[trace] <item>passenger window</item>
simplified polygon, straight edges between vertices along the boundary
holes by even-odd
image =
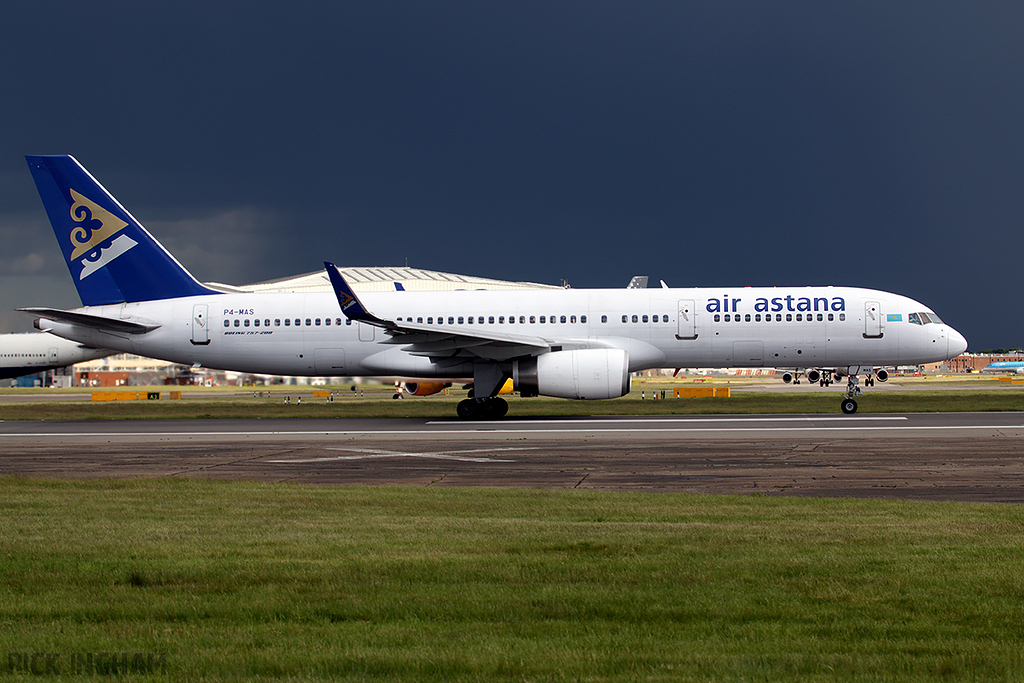
[[[280,326],[281,324],[281,320],[279,319],[275,319],[274,325],[276,326]]]
[[[306,326],[310,326],[311,324],[311,320],[309,319],[305,319],[305,324]]]
[[[786,316],[786,321],[788,322],[792,322],[793,318],[792,314],[787,313]]]
[[[336,318],[335,320],[335,324],[337,325],[341,325],[342,323],[342,319],[340,318]],[[350,324],[352,322],[348,319],[346,319],[346,324]]]
[[[775,318],[776,322],[781,322],[783,319],[783,317],[781,313],[777,313]]]
[[[562,323],[566,323],[566,316],[564,315],[563,314],[560,318],[560,322]],[[575,317],[573,317],[573,322],[575,322]]]
[[[724,317],[724,322],[731,322],[731,318],[730,314],[725,314]]]
[[[321,319],[317,318],[314,322],[315,326],[320,326],[321,324]],[[307,323],[308,325],[308,320]]]
[[[633,323],[637,323],[638,321],[638,316],[634,314],[631,319]]]
[[[601,322],[603,323],[607,323],[607,315],[602,315],[601,318]]]
[[[827,320],[831,322],[832,321],[834,321],[834,314],[830,313],[827,316]]]
[[[544,316],[540,316],[539,321],[542,325],[543,324],[546,322],[546,317]],[[531,321],[532,323],[532,320]]]
[[[505,320],[505,316],[499,316],[498,320],[499,324],[504,324]]]
[[[840,321],[844,321],[846,320],[846,316],[845,313],[840,313],[839,315],[839,319]]]
[[[646,314],[642,316],[642,322],[647,323],[648,321],[648,314],[647,316]],[[635,321],[635,317],[634,315],[634,319]]]
[[[761,315],[759,314],[755,314],[755,322],[761,322]]]
[[[352,321],[350,318],[346,318],[345,323],[347,326],[351,326],[352,325]]]
[[[422,324],[424,319],[421,317],[417,317],[417,321],[415,321],[419,324]]]
[[[484,318],[483,316],[479,316],[477,321],[479,325],[480,324],[484,324]]]
[[[584,323],[584,325],[587,321],[587,317],[586,315],[582,315],[580,318],[581,323]]]
[[[289,319],[284,319],[284,325],[286,326],[290,326],[291,322],[291,320]]]
[[[427,324],[433,324],[433,317],[428,317],[427,320]]]
[[[226,319],[224,321],[224,327],[230,327],[230,320]]]
[[[622,315],[621,321],[623,322],[621,323],[627,323],[628,321],[628,316],[626,315]]]
[[[243,327],[249,327],[250,325],[250,319],[244,319],[243,323]]]
[[[454,323],[454,318],[453,316],[449,316],[448,319],[448,323],[449,325],[453,325]],[[459,322],[461,323],[461,317]]]
[[[458,324],[463,324],[464,320],[465,319],[461,316],[459,317],[458,318]]]
[[[233,324],[235,328],[240,326],[240,321],[239,319],[235,319]]]
[[[531,316],[533,315],[529,316],[529,322],[530,324],[534,324],[536,321],[536,320],[535,316]]]
[[[801,320],[802,322],[802,314],[798,313],[796,315],[796,321],[800,322]]]
[[[253,324],[256,327],[260,327],[260,320],[258,319],[254,319]]]
[[[473,316],[469,316],[467,320],[468,324],[474,324],[474,318]]]
[[[746,322],[750,322],[751,320],[751,316],[748,312],[748,314],[745,314],[744,319]]]
[[[714,317],[714,322],[719,322],[721,321],[721,317],[719,314],[715,314]]]
[[[556,316],[553,315],[549,317],[549,321],[552,325],[553,324],[556,322]]]
[[[488,319],[488,324],[494,324],[495,320],[494,316],[489,316]]]
[[[666,314],[662,316],[664,324],[669,322],[669,316]]]
[[[819,313],[817,315],[817,321],[823,321],[823,314]]]

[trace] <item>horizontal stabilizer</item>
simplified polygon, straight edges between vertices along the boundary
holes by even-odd
[[[127,320],[115,319],[83,313],[43,307],[18,308],[16,309],[45,319],[77,325],[103,331],[117,333],[144,334],[160,327],[158,324],[145,324]]]

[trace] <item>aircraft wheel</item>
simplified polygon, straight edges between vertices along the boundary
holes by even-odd
[[[392,397],[393,399],[397,399],[401,398],[401,395],[397,393],[395,393]]]
[[[822,380],[819,380],[819,386],[821,387],[825,387],[826,385],[826,383],[824,379],[820,379]]]
[[[852,399],[844,399],[841,404],[841,409],[844,414],[852,414],[856,412],[858,407],[857,402]]]
[[[478,412],[475,400],[471,399],[466,399],[457,403],[457,414],[460,419],[473,419],[477,417]]]
[[[499,419],[505,416],[508,411],[508,403],[504,399],[496,397],[488,400],[485,404],[484,415],[487,419]]]

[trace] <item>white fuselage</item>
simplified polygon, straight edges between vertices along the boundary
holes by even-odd
[[[433,325],[439,333],[511,335],[545,340],[551,347],[536,352],[595,348],[627,351],[629,371],[671,367],[827,367],[908,365],[942,360],[963,352],[967,343],[957,331],[942,323],[910,324],[908,314],[931,309],[907,297],[875,290],[839,287],[807,287],[799,288],[727,288],[516,291],[370,292],[361,295],[362,303],[379,318]],[[160,326],[144,334],[112,333],[43,318],[39,326],[68,339],[183,364],[261,374],[443,378],[472,376],[472,359],[449,362],[407,352],[381,329],[345,318],[333,293],[262,293],[213,295],[75,309],[90,314]]]
[[[12,378],[66,366],[110,355],[115,352],[105,348],[83,348],[79,342],[44,333],[26,333],[22,334],[0,334],[0,378]]]

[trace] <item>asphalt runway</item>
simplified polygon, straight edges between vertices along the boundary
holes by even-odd
[[[0,474],[38,477],[71,478],[190,477],[335,485],[478,486],[850,497],[1024,503],[1024,412],[884,415],[771,415],[556,418],[469,422],[419,418],[28,422],[0,422]]]

